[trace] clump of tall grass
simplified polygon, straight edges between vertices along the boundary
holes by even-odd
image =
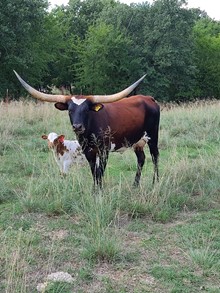
[[[195,104],[184,104],[178,107],[171,108],[171,110],[164,109],[162,112],[161,126],[160,145],[164,148],[169,148],[173,146],[183,147],[206,148],[213,147],[220,143],[220,138],[218,129],[220,128],[220,122],[219,115],[220,103],[216,101],[217,102],[211,104],[202,102]]]
[[[220,169],[219,160],[208,154],[201,155],[195,160],[189,160],[187,152],[179,158],[179,154],[174,150],[173,151],[172,156],[167,158],[167,165],[163,166],[161,174],[160,182],[152,186],[150,180],[142,177],[142,185],[140,190],[133,190],[133,196],[130,194],[125,197],[126,199],[123,205],[123,209],[134,216],[149,216],[156,220],[164,222],[168,221],[175,217],[176,213],[183,210],[188,211],[196,209],[197,210],[204,210],[213,207],[218,203],[219,179]]]
[[[47,162],[49,163],[46,168],[41,170],[41,173],[36,175],[34,172],[27,182],[24,190],[20,190],[17,194],[19,202],[20,202],[24,209],[30,212],[45,212],[48,214],[58,214],[73,213],[78,209],[77,204],[78,200],[83,196],[86,191],[83,187],[83,182],[79,178],[77,172],[64,178],[60,176],[59,171],[57,165]],[[91,192],[88,186],[87,191],[90,195]]]
[[[189,260],[191,264],[194,268],[199,268],[204,276],[206,275],[210,276],[215,275],[219,272],[220,266],[219,255],[220,257],[219,244],[219,210],[213,211],[205,213],[198,213],[197,216],[186,225],[180,226],[175,229],[180,235],[181,246],[183,251],[185,255]]]
[[[117,195],[111,189],[107,189],[106,192],[100,190],[96,192],[93,199],[91,199],[91,195],[86,196],[82,199],[82,203],[80,212],[83,216],[85,222],[86,230],[88,237],[85,242],[85,247],[83,251],[83,256],[90,261],[103,261],[112,262],[116,260],[120,252],[120,244],[114,223],[115,216],[118,203],[118,199]]]
[[[4,278],[0,284],[1,293],[2,292],[14,293],[19,292],[25,293],[29,291],[27,287],[28,280],[31,261],[31,257],[32,251],[38,242],[38,238],[34,232],[27,234],[22,228],[19,228],[18,231],[14,231],[11,226],[6,230],[0,234],[1,245],[0,250],[1,256],[0,260],[2,265],[1,264],[1,269],[5,278]],[[3,277],[1,274],[1,278]]]

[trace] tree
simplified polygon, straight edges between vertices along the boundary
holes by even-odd
[[[141,4],[132,4],[129,6],[126,4],[115,2],[114,5],[106,5],[100,14],[100,22],[103,22],[114,27],[114,29],[121,32],[125,36],[131,40],[132,46],[130,46],[130,53],[133,57],[133,69],[130,65],[128,68],[130,71],[129,76],[131,81],[136,79],[139,76],[143,75],[143,73],[149,73],[144,65],[144,53],[143,55],[144,47],[144,33],[145,27],[144,18],[147,17],[150,7],[149,3],[146,2]],[[141,87],[143,91],[144,85],[142,82]],[[148,92],[148,88],[146,86],[146,92]]]
[[[111,2],[111,0],[88,0],[84,1],[76,0],[71,0],[66,7],[58,7],[51,12],[49,16],[48,29],[50,32],[51,45],[50,46],[52,56],[51,60],[48,64],[49,69],[45,84],[53,84],[58,86],[62,85],[71,89],[71,83],[75,86],[76,78],[76,68],[75,64],[79,62],[81,54],[81,46],[85,39],[89,26],[94,25],[99,21],[99,15],[105,5]],[[73,92],[77,92],[75,88]]]
[[[196,68],[194,64],[194,45],[192,37],[192,29],[195,21],[194,14],[189,10],[182,8],[185,1],[171,0],[158,0],[153,3],[149,12],[145,18],[144,44],[143,49],[145,56],[145,64],[146,72],[149,72],[149,77],[148,82],[149,90],[156,98],[163,100],[178,100],[191,96],[195,85],[195,78]]]
[[[67,12],[65,7],[58,7],[50,12],[46,18],[45,27],[46,32],[45,37],[44,43],[48,44],[44,49],[48,56],[45,61],[47,69],[44,75],[44,86],[50,85],[54,85],[57,87],[63,86],[64,87],[71,91],[71,85],[75,78],[74,65],[77,59],[77,53],[75,49],[77,41],[77,36],[69,32],[69,28],[68,23],[66,20],[66,16]]]
[[[43,23],[46,13],[46,9],[48,5],[47,0],[1,0],[0,5],[0,68],[1,66],[0,75],[0,99],[4,98],[8,88],[9,90],[9,94],[13,96],[16,92],[17,82],[13,74],[13,69],[15,69],[22,73],[24,71],[34,78],[38,76],[40,72],[44,69],[44,61],[41,55],[41,42],[39,41],[43,32]]]
[[[70,0],[69,3],[66,16],[67,17],[66,21],[68,22],[69,32],[72,34],[77,35],[80,39],[84,39],[85,36],[88,30],[89,26],[94,25],[95,25],[97,20],[99,17],[100,13],[103,9],[111,0],[83,0],[85,1],[77,0]]]
[[[92,26],[89,29],[84,42],[82,42],[78,47],[79,61],[77,65],[78,87],[85,93],[107,94],[117,91],[123,87],[126,87],[130,81],[132,72],[136,70],[139,64],[138,57],[134,58],[132,50],[133,50],[133,45],[131,39],[112,26],[104,23],[99,23],[98,25]]]
[[[207,18],[203,18],[197,22],[194,28],[194,37],[196,42],[196,46],[195,50],[196,54],[196,64],[198,69],[197,80],[197,86],[196,95],[203,98],[206,97],[211,97],[220,98],[220,22]]]
[[[147,1],[140,4],[127,5],[115,0],[70,0],[68,5],[55,8],[50,12],[46,9],[48,4],[47,0],[1,0],[0,5],[0,100],[6,95],[7,89],[12,97],[18,96],[21,90],[14,75],[12,69],[16,70],[35,87],[43,86],[45,88],[52,85],[71,88],[71,83],[76,86],[74,93],[111,93],[125,87],[146,72],[147,76],[141,87],[143,93],[155,96],[158,100],[186,100],[192,97],[220,96],[220,70],[219,59],[220,45],[219,36],[220,32],[219,23],[208,18],[206,14],[198,9],[184,9],[185,0],[155,0],[151,6]]]

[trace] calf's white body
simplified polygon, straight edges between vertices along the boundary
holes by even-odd
[[[55,160],[59,167],[62,175],[66,175],[68,172],[71,166],[75,164],[81,164],[85,162],[86,160],[81,147],[77,140],[73,140],[73,141],[63,139],[66,137],[63,135],[59,135],[53,132],[52,132],[47,135],[42,135],[42,138],[48,141],[48,148],[52,150]]]

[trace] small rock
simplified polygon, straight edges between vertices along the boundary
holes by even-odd
[[[73,283],[74,280],[72,276],[69,274],[65,272],[55,272],[57,273],[52,273],[49,275],[48,275],[46,279],[49,281],[56,282],[60,282]]]
[[[44,283],[39,283],[37,286],[37,291],[40,292],[45,292],[46,288],[48,283],[46,282]]]

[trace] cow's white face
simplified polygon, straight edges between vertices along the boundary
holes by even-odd
[[[78,99],[73,96],[71,99],[73,103],[77,105],[81,105],[86,99]]]
[[[98,112],[104,108],[103,104],[99,103],[95,103],[91,101],[88,99],[81,98],[77,96],[77,99],[76,97],[72,97],[67,103],[61,103],[59,102],[55,104],[55,107],[60,110],[68,110],[69,114],[69,116],[73,129],[77,136],[83,134],[88,127],[89,113],[90,111],[97,112]]]

